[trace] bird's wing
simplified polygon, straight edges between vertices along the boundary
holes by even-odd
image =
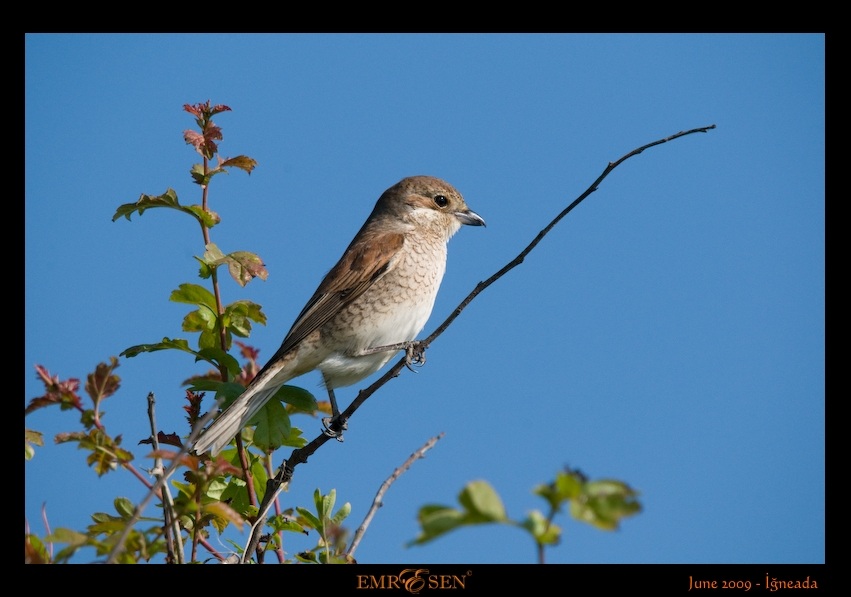
[[[278,350],[269,362],[274,362],[277,357],[285,353],[311,333],[326,323],[342,309],[361,295],[377,280],[381,278],[393,265],[395,257],[404,243],[404,235],[400,233],[387,233],[377,237],[360,237],[354,240],[341,259],[328,273],[301,312]]]

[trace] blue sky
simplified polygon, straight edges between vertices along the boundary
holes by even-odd
[[[316,487],[352,504],[351,530],[361,522],[379,486],[414,450],[441,431],[445,437],[392,486],[356,554],[361,563],[533,563],[535,547],[521,530],[496,526],[463,529],[422,547],[404,547],[417,533],[416,510],[427,502],[453,505],[466,482],[483,478],[496,489],[513,519],[545,506],[531,491],[567,465],[596,478],[619,478],[639,491],[644,511],[607,533],[560,515],[564,541],[547,552],[548,563],[817,564],[825,562],[825,39],[820,34],[371,34],[38,34],[25,37],[25,404],[43,393],[35,364],[62,378],[84,378],[96,365],[132,345],[189,335],[179,328],[188,306],[167,301],[179,283],[195,282],[202,238],[188,219],[160,210],[112,222],[117,206],[173,187],[184,204],[201,202],[187,171],[199,159],[181,135],[195,124],[181,106],[210,100],[233,108],[215,119],[223,130],[222,155],[251,155],[259,165],[249,177],[239,171],[214,179],[210,201],[223,220],[212,235],[223,251],[250,250],[262,256],[270,275],[243,288],[225,282],[225,302],[246,298],[262,305],[269,324],[256,327],[248,342],[270,358],[316,284],[338,258],[382,191],[407,175],[432,174],[453,183],[489,225],[461,230],[450,242],[447,274],[425,333],[430,333],[473,288],[517,255],[551,219],[594,181],[607,165],[633,149],[682,130],[715,124],[717,129],[650,149],[620,166],[517,267],[478,297],[430,349],[425,367],[391,381],[356,413],[343,443],[330,442],[298,470],[284,506],[308,505]],[[114,496],[140,501],[145,488],[124,471],[97,478],[72,444],[54,445],[53,435],[78,428],[76,415],[45,408],[26,418],[26,427],[43,431],[48,441],[25,466],[25,515],[33,531],[43,535],[42,504],[52,527],[84,529],[95,511],[111,511]],[[156,393],[160,428],[185,435],[182,381],[207,368],[176,352],[166,351],[120,360],[121,390],[104,405],[106,424],[146,469],[146,394]],[[317,420],[295,420],[309,440],[319,431]],[[296,380],[322,398],[317,373]],[[344,406],[366,383],[336,392]]]

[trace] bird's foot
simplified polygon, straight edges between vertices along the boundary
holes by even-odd
[[[419,366],[424,365],[426,361],[425,352],[425,347],[421,341],[411,341],[405,344],[405,365],[410,370],[416,372],[413,368],[414,365]]]
[[[347,420],[338,415],[333,417],[326,417],[322,419],[323,429],[323,433],[327,436],[335,439],[340,442],[344,441],[343,433],[347,428]]]

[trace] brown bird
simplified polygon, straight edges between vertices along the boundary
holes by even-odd
[[[332,405],[332,417],[325,422],[326,432],[334,436],[338,430],[333,423],[339,415],[333,389],[354,384],[379,370],[399,351],[399,345],[413,341],[430,316],[446,266],[447,242],[464,225],[485,226],[484,220],[467,206],[461,194],[447,182],[430,176],[413,176],[404,179],[382,193],[371,213],[338,262],[326,275],[299,315],[277,351],[238,398],[222,412],[197,441],[193,449],[197,454],[218,454],[286,382],[316,369],[320,371]]]

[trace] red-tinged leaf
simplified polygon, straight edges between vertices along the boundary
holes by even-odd
[[[196,131],[187,129],[183,133],[185,142],[190,145],[191,145],[200,153],[205,141],[204,136],[200,133]]]
[[[44,407],[55,404],[59,404],[62,410],[76,409],[83,410],[82,401],[77,393],[80,383],[79,379],[71,378],[61,382],[57,376],[50,376],[49,372],[42,366],[36,365],[37,376],[43,383],[46,391],[44,395],[32,399],[25,410],[25,415]]]
[[[49,392],[56,392],[54,391],[74,393],[79,389],[79,380],[75,378],[71,378],[63,382],[59,380],[58,376],[51,377],[46,369],[40,365],[36,365],[36,369],[37,375],[42,381]]]
[[[243,474],[241,468],[235,466],[230,462],[226,453],[229,450],[225,450],[213,459],[204,460],[204,472],[210,480],[222,476],[231,476],[242,479]],[[200,463],[202,461],[196,455],[192,458],[197,458]]]
[[[30,402],[25,409],[25,416],[37,410],[51,405],[58,404],[58,401],[52,397],[48,395],[44,395],[44,396],[33,398]]]
[[[209,119],[209,115],[204,115],[207,117],[197,123],[203,129],[201,134],[195,131],[189,130],[184,131],[184,139],[186,143],[193,146],[195,150],[205,158],[210,159],[217,153],[218,149],[216,141],[222,139],[221,129]]]
[[[211,116],[219,113],[227,111],[231,111],[231,108],[226,105],[222,104],[218,104],[209,109],[209,111]],[[209,107],[209,100],[206,105]]]
[[[120,377],[112,373],[119,365],[117,357],[110,357],[110,364],[102,363],[98,364],[94,373],[88,375],[85,390],[92,399],[96,406],[104,399],[113,395],[120,388]]]
[[[245,286],[253,277],[258,277],[264,280],[268,278],[268,272],[260,257],[254,253],[246,251],[236,251],[226,255],[213,243],[208,243],[205,248],[205,252],[201,258],[197,258],[203,265],[212,270],[223,264],[228,266],[230,274],[241,286]]]
[[[184,110],[195,116],[197,118],[202,118],[204,104],[196,104],[192,105],[188,104],[184,104]],[[206,105],[209,106],[209,100]]]
[[[240,350],[240,355],[245,358],[252,362],[256,362],[259,355],[260,350],[239,341],[235,341]],[[265,315],[264,320],[265,322]]]
[[[245,251],[238,251],[228,254],[226,258],[230,274],[241,286],[245,286],[249,282],[256,276],[265,281],[268,276],[268,272],[259,256],[253,253]]]
[[[188,404],[183,407],[185,412],[187,413],[187,418],[190,428],[193,428],[197,422],[201,417],[201,405],[205,392],[194,392],[190,390],[185,390],[185,397]]]
[[[207,127],[204,132],[204,136],[206,141],[208,145],[211,144],[212,140],[221,140],[223,137],[221,130],[221,128],[211,122],[210,121]]]
[[[91,451],[87,459],[88,464],[93,467],[99,476],[116,469],[120,465],[131,462],[134,458],[132,454],[120,447],[121,437],[117,435],[114,439],[99,429],[92,429],[87,433],[78,432],[57,434],[55,438],[55,443],[77,442],[80,449]]]
[[[167,434],[161,431],[157,433],[157,440],[160,445],[171,445],[182,449],[182,443],[178,434],[175,433]],[[152,444],[153,440],[150,438],[139,440],[139,444]]]

